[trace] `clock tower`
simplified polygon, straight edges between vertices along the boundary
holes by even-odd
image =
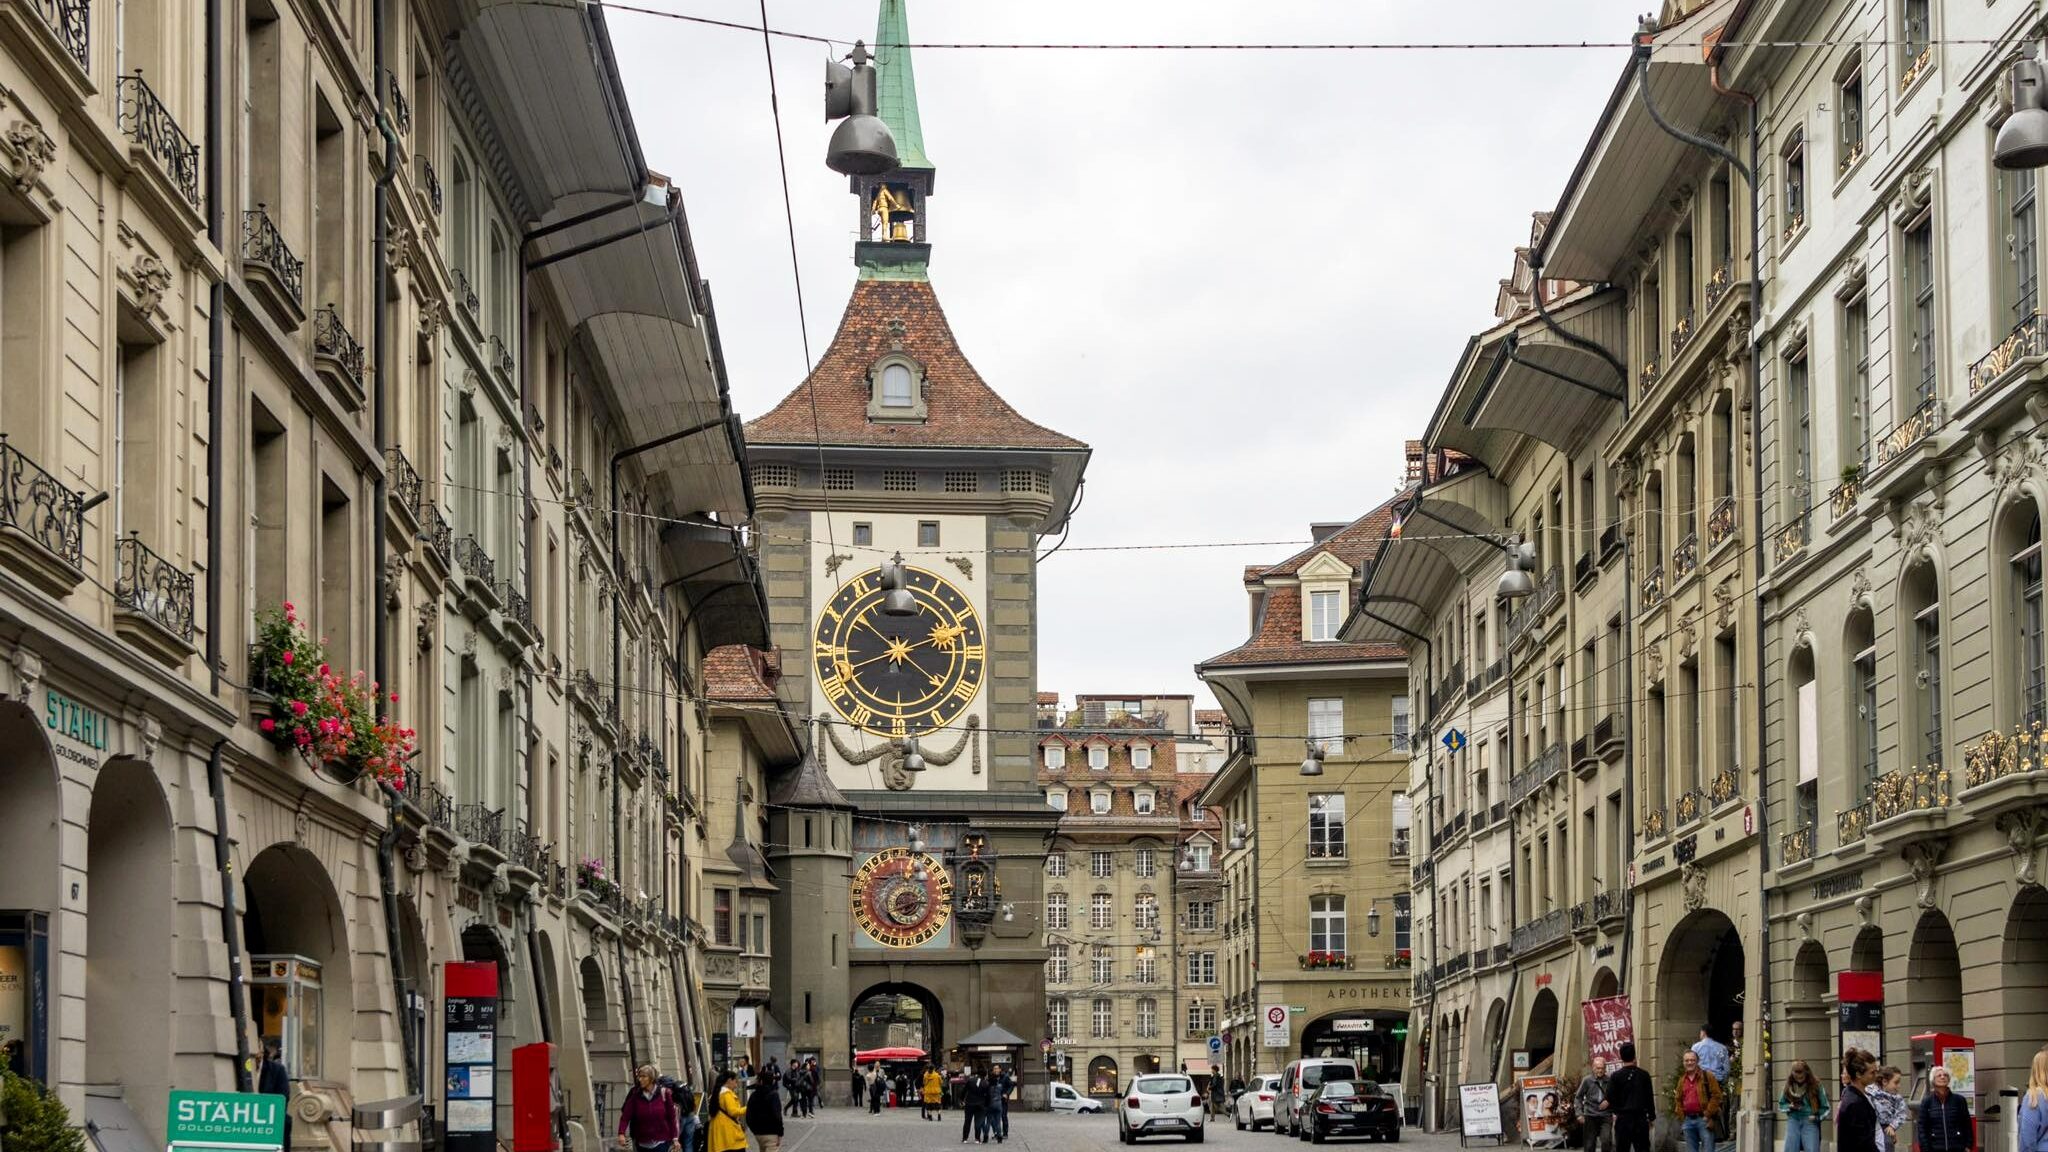
[[[993,1021],[1028,1042],[1012,1053],[961,1053],[970,1060],[1012,1059],[1030,1097],[1044,1100],[1043,859],[1056,818],[1036,786],[1037,563],[1044,539],[1065,529],[1090,452],[1085,444],[1024,417],[977,372],[959,345],[929,278],[934,166],[924,150],[904,0],[882,0],[875,46],[880,115],[893,132],[901,165],[894,173],[849,181],[858,208],[857,277],[836,334],[808,378],[746,431],[773,640],[785,663],[781,691],[814,732],[795,796],[832,796],[852,810],[840,877],[786,887],[780,911],[774,1010],[790,1031],[792,1053],[817,1052],[827,1068],[847,1069],[853,1049],[912,1041],[940,1060]]]

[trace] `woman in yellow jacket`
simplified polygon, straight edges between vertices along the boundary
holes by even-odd
[[[921,1118],[937,1119],[942,1118],[943,1080],[938,1070],[928,1064],[923,1075],[921,1090]]]
[[[747,1152],[747,1142],[744,1125],[745,1105],[739,1094],[736,1074],[728,1070],[720,1073],[714,1093],[715,1105],[708,1132],[707,1152]]]

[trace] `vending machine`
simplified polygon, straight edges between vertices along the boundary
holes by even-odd
[[[1965,1100],[1973,1120],[1981,1120],[1982,1112],[1976,1100],[1975,1065],[1975,1040],[1964,1036],[1946,1033],[1932,1032],[1910,1036],[1912,1080],[1907,1101],[1915,1106],[1931,1089],[1931,1074],[1937,1067],[1946,1068],[1950,1075],[1950,1090]],[[1973,1150],[1981,1140],[1973,1134]],[[1974,1133],[1979,1125],[1972,1125]]]

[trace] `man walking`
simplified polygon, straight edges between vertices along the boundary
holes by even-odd
[[[1009,1097],[1015,1083],[1006,1067],[999,1067],[992,1071],[989,1081],[989,1100],[988,1123],[991,1132],[999,1143],[1005,1142],[1009,1134]]]
[[[1595,1055],[1587,1073],[1581,1080],[1574,1096],[1574,1109],[1580,1120],[1583,1132],[1583,1146],[1586,1152],[1612,1152],[1613,1142],[1611,1119],[1604,1107],[1607,1089],[1606,1061],[1604,1057]]]
[[[971,1137],[981,1143],[986,1143],[988,1136],[987,1118],[988,1096],[988,1083],[978,1070],[970,1069],[964,1081],[959,1102],[963,1110],[962,1143],[966,1143]]]
[[[1633,1042],[1623,1042],[1617,1052],[1622,1065],[1609,1076],[1601,1108],[1612,1118],[1614,1145],[1618,1152],[1649,1152],[1650,1127],[1655,1118],[1655,1088],[1649,1074],[1636,1065],[1637,1052]]]
[[[1673,1107],[1682,1117],[1682,1130],[1687,1152],[1715,1152],[1714,1127],[1721,1113],[1722,1093],[1719,1080],[1702,1066],[1701,1058],[1696,1051],[1687,1050],[1682,1057],[1683,1070],[1674,1088]]]

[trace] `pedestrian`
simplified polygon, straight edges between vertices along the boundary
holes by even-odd
[[[822,1070],[816,1058],[812,1057],[806,1061],[806,1076],[807,1080],[805,1100],[805,1116],[814,1116],[819,1103],[823,1085],[823,1077]]]
[[[894,1089],[893,1106],[900,1109],[906,1106],[909,1089],[910,1079],[908,1074],[899,1070],[894,1079]]]
[[[793,1062],[780,1078],[780,1086],[785,1093],[782,1103],[785,1115],[795,1115],[800,1112],[802,1104],[803,1080],[803,1069],[801,1063]],[[752,1096],[748,1104],[752,1107]]]
[[[1587,1152],[1612,1152],[1613,1139],[1611,1119],[1603,1108],[1607,1090],[1607,1075],[1605,1058],[1596,1054],[1574,1093],[1574,1110],[1580,1121],[1583,1134],[1583,1146]]]
[[[1842,1097],[1835,1123],[1836,1152],[1879,1152],[1882,1147],[1881,1130],[1875,1107],[1867,1094],[1875,1077],[1874,1067],[1875,1059],[1866,1051],[1851,1049],[1844,1053]]]
[[[987,1082],[978,1070],[970,1069],[963,1084],[960,1100],[963,1111],[962,1143],[966,1143],[971,1138],[986,1144],[988,1137],[987,1118],[988,1096]]]
[[[1804,1060],[1792,1062],[1777,1108],[1786,1116],[1786,1133],[1783,1152],[1820,1152],[1819,1122],[1828,1114],[1829,1104],[1827,1094]]]
[[[1931,1088],[1919,1106],[1916,1135],[1919,1148],[1924,1152],[1969,1152],[1974,1146],[1974,1125],[1968,1105],[1961,1096],[1953,1092],[1951,1071],[1945,1066],[1936,1064],[1931,1073]]]
[[[2032,1059],[2028,1088],[2021,1099],[2019,1117],[2019,1152],[2048,1152],[2048,1046],[2044,1046]]]
[[[678,1118],[678,1152],[696,1152],[695,1139],[698,1127],[698,1101],[696,1093],[686,1082],[672,1078],[662,1078],[658,1081],[672,1096]]]
[[[1222,1117],[1225,1113],[1225,1086],[1220,1066],[1212,1063],[1208,1079],[1211,1116]]]
[[[1617,1152],[1649,1152],[1650,1127],[1655,1118],[1656,1089],[1648,1073],[1636,1065],[1637,1051],[1632,1041],[1619,1045],[1618,1056],[1622,1065],[1609,1076],[1606,1093],[1600,1107],[1613,1118],[1613,1134]]]
[[[1879,1122],[1880,1148],[1887,1152],[1898,1152],[1898,1127],[1908,1115],[1909,1108],[1901,1093],[1902,1070],[1895,1066],[1884,1066],[1877,1071],[1874,1083],[1866,1092]]]
[[[265,1039],[263,1046],[263,1052],[257,1079],[257,1092],[283,1097],[287,1102],[284,1112],[283,1149],[291,1149],[291,1112],[289,1106],[291,1091],[291,1079],[288,1069],[282,1060],[281,1041],[274,1039]]]
[[[1683,1070],[1673,1089],[1673,1110],[1683,1117],[1681,1127],[1687,1152],[1715,1152],[1714,1126],[1718,1121],[1722,1105],[1722,1093],[1718,1078],[1704,1068],[1697,1050],[1689,1049],[1682,1056]]]
[[[997,1067],[991,1076],[990,1089],[989,1122],[991,1130],[999,1144],[1009,1137],[1009,1110],[1010,1096],[1016,1084],[1007,1067]]]
[[[756,1079],[744,1111],[746,1129],[753,1137],[759,1152],[778,1152],[784,1132],[783,1119],[783,1104],[779,1092],[782,1080],[765,1072]]]
[[[872,1114],[879,1114],[888,1089],[882,1076],[879,1064],[870,1068],[867,1077],[868,1111]]]
[[[1717,1083],[1725,1084],[1730,1074],[1732,1051],[1713,1037],[1708,1025],[1702,1024],[1698,1031],[1698,1039],[1691,1047],[1691,1051],[1698,1056],[1701,1068],[1713,1076]]]
[[[856,1067],[852,1072],[852,1104],[857,1109],[865,1108],[866,1103],[866,1080],[864,1074]]]
[[[646,1063],[635,1070],[636,1087],[628,1092],[620,1107],[617,1134],[618,1147],[641,1152],[670,1152],[680,1135],[680,1117],[673,1093],[660,1083],[658,1068]]]
[[[943,1080],[937,1069],[927,1064],[922,1079],[921,1090],[921,1117],[937,1121],[943,1119]]]

